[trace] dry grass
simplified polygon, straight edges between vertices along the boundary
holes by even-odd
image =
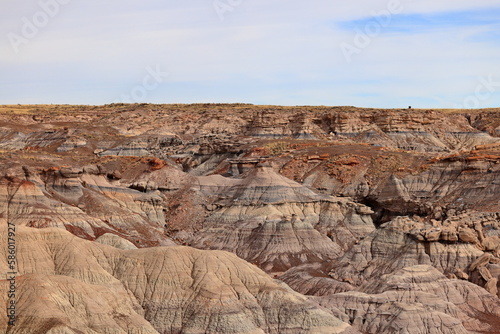
[[[361,108],[350,106],[288,106],[266,105],[257,105],[241,103],[228,104],[220,103],[177,104],[143,104],[112,104],[100,106],[84,105],[59,105],[55,104],[13,105],[0,105],[0,114],[34,114],[45,113],[78,112],[87,113],[99,111],[99,113],[118,112],[142,110],[152,109],[151,111],[157,110],[165,111],[178,109],[185,110],[223,110],[227,109],[236,110],[243,110],[262,111],[266,110],[287,111],[291,112],[306,109],[312,111],[325,111],[329,110],[348,111],[378,110],[397,111],[406,110],[409,112],[424,112],[433,110],[439,112],[448,113],[470,113],[493,112],[500,112],[500,108],[470,109],[434,109],[414,108],[410,109],[402,108],[383,109],[365,108]]]

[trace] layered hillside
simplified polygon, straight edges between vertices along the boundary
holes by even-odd
[[[6,314],[0,315],[0,330],[9,333],[33,333],[37,332],[64,333],[289,333],[356,333],[350,326],[310,302],[305,297],[274,281],[258,268],[227,252],[203,251],[185,247],[172,247],[123,250],[78,238],[66,231],[50,228],[38,230],[21,226],[16,234],[18,250],[17,309],[18,318],[15,326],[7,327]],[[6,262],[2,260],[0,267],[4,271],[8,272]],[[7,294],[1,294],[0,301],[5,306]],[[7,290],[5,280],[2,284],[2,290]],[[2,228],[2,236],[6,236],[6,229]],[[6,253],[3,249],[2,259],[6,258]],[[6,238],[0,240],[5,244]]]
[[[500,324],[500,110],[386,110],[345,107],[287,107],[240,104],[154,105],[117,104],[102,106],[0,106],[0,181],[1,273],[7,273],[7,225],[17,226],[17,325],[0,328],[7,333],[427,333],[498,333]],[[9,280],[0,280],[0,304],[8,305]],[[2,311],[0,324],[5,324],[6,313]]]

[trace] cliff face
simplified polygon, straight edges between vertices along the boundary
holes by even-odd
[[[496,110],[463,111],[449,110],[383,110],[348,107],[293,107],[202,104],[198,105],[6,106],[0,108],[0,242],[7,246],[5,228],[9,222],[18,228],[17,325],[0,329],[7,333],[144,333],[410,333],[492,333],[500,331],[500,112]],[[9,281],[0,281],[0,303],[6,306]],[[6,247],[1,246],[0,270],[7,273]],[[0,327],[5,323],[5,314],[0,315]]]

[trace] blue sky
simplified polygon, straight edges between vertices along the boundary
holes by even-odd
[[[497,0],[443,0],[439,1],[415,0],[300,1],[296,0],[181,0],[107,1],[85,0],[1,0],[0,23],[0,104],[32,103],[104,104],[115,102],[187,103],[204,102],[240,102],[260,104],[305,105],[346,105],[394,108],[412,106],[416,108],[500,107],[500,5]]]

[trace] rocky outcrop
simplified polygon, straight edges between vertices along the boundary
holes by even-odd
[[[324,306],[330,309],[340,317],[347,316],[348,321],[363,332],[368,333],[461,333],[491,332],[497,328],[500,314],[499,299],[473,284],[462,280],[448,279],[436,269],[428,265],[417,265],[403,268],[392,273],[384,275],[365,284],[357,291],[345,292],[316,299]]]
[[[85,147],[87,146],[87,142],[88,141],[83,138],[75,136],[71,136],[63,142],[57,149],[57,152],[67,152],[80,148]]]
[[[442,215],[437,215],[442,208],[448,206],[448,203],[453,203],[455,209],[466,208],[482,208],[486,207],[494,210],[500,207],[497,194],[500,190],[500,185],[497,181],[500,177],[500,166],[497,159],[469,160],[465,156],[463,161],[454,161],[446,160],[435,164],[428,170],[416,175],[410,175],[400,178],[393,175],[370,194],[376,200],[378,205],[386,210],[402,214],[413,212],[419,212],[432,215],[434,213],[436,218],[441,218]]]
[[[330,275],[334,280],[358,285],[407,266],[422,265],[431,265],[450,278],[458,278],[471,281],[484,288],[493,295],[498,295],[498,276],[496,268],[500,262],[498,251],[500,244],[498,237],[498,220],[496,214],[476,214],[472,213],[450,218],[442,223],[435,221],[431,224],[420,220],[400,217],[386,224],[354,246],[341,257],[332,264]],[[489,271],[491,267],[494,274]]]
[[[401,217],[383,225],[377,230],[352,247],[339,261],[336,269],[331,272],[332,277],[342,280],[359,284],[364,280],[386,274],[403,267],[422,264],[431,265],[438,269],[443,273],[453,273],[458,270],[466,271],[472,262],[485,253],[475,244],[470,242],[442,240],[435,232],[437,227],[429,227],[425,231],[418,227],[422,224],[407,217]],[[419,240],[422,232],[426,236],[425,240]],[[414,237],[418,230],[419,236]]]
[[[164,199],[162,194],[158,191],[146,193],[128,188],[117,184],[104,175],[100,174],[97,168],[70,168],[50,169],[38,171],[31,169],[24,169],[25,179],[21,179],[20,176],[3,178],[0,182],[0,210],[3,214],[3,218],[17,225],[24,225],[37,228],[56,227],[66,229],[81,237],[92,240],[107,232],[114,233],[123,236],[139,245],[173,244],[163,233],[164,218],[163,205]]]

